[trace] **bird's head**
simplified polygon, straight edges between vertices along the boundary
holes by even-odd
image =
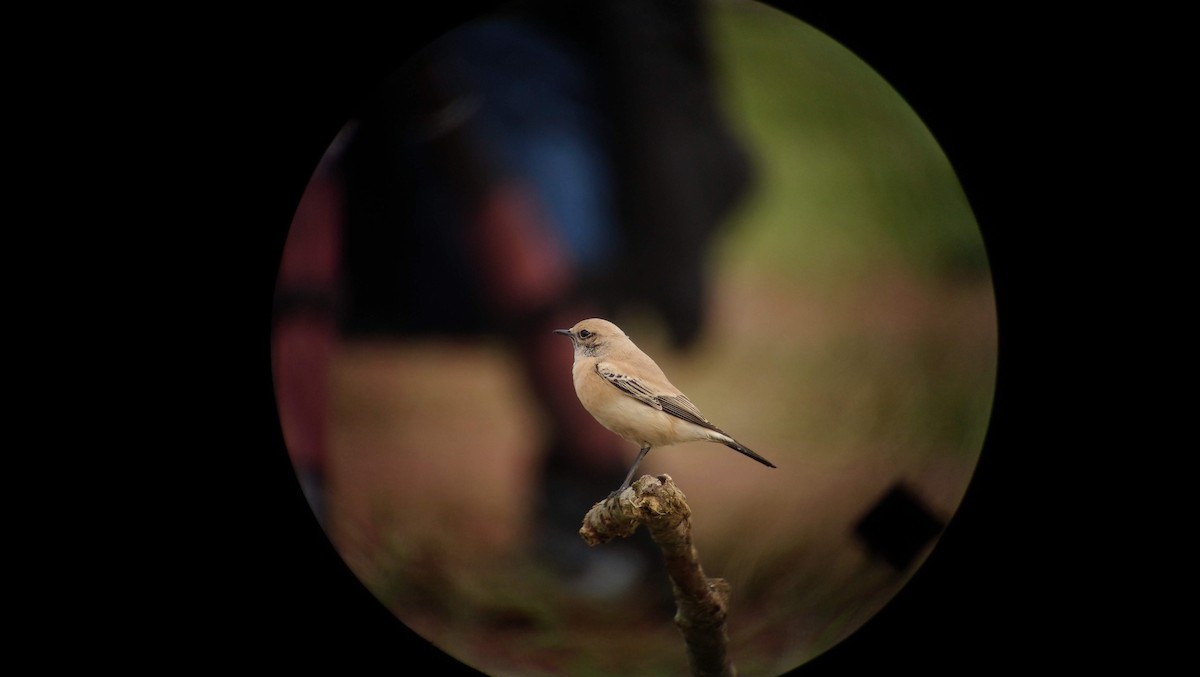
[[[598,318],[590,318],[579,322],[569,329],[558,329],[554,331],[571,339],[577,355],[595,356],[599,355],[605,346],[614,340],[627,338],[624,332],[612,322]]]

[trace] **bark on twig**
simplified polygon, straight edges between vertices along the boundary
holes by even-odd
[[[727,654],[728,638],[725,625],[730,587],[722,578],[706,578],[691,539],[690,509],[683,494],[668,475],[643,476],[622,493],[595,504],[585,517],[579,534],[592,547],[618,537],[629,537],[641,525],[645,525],[661,550],[677,604],[675,622],[684,636],[691,673],[697,677],[736,677],[736,670]]]

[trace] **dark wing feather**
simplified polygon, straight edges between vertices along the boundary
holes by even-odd
[[[658,399],[661,405],[662,410],[681,419],[723,434],[725,433],[706,419],[699,410],[686,396],[679,395],[677,396],[660,396]]]
[[[685,395],[656,395],[638,379],[612,370],[607,364],[597,362],[596,371],[598,375],[628,395],[650,406],[681,419],[723,434],[721,430],[707,420],[696,406]]]
[[[595,368],[598,375],[611,384],[628,395],[642,402],[659,410],[665,409],[658,399],[639,379],[618,373],[606,364],[602,363],[597,363]]]

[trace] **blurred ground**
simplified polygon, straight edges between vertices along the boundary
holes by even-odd
[[[975,466],[980,430],[958,429],[954,419],[978,419],[988,401],[956,400],[955,381],[986,380],[994,348],[989,286],[932,289],[891,275],[838,299],[804,299],[761,277],[737,276],[720,286],[712,331],[695,355],[673,356],[643,339],[671,376],[720,424],[772,459],[780,468],[770,471],[718,445],[698,443],[653,450],[643,471],[669,473],[684,490],[694,511],[695,537],[707,573],[729,579],[734,591],[730,628],[734,654],[745,676],[789,669],[858,626],[892,595],[906,577],[870,559],[851,535],[853,525],[894,480],[904,479],[945,519],[954,512]],[[541,656],[548,674],[602,674],[610,656],[662,656],[662,664],[642,663],[646,674],[678,674],[684,655],[669,615],[653,604],[587,605],[566,596],[556,582],[525,557],[529,553],[530,481],[541,439],[535,412],[506,353],[494,345],[362,341],[343,345],[334,359],[332,473],[333,539],[356,573],[413,628],[472,664],[497,666]],[[628,665],[615,663],[607,674],[630,674]],[[948,405],[960,410],[923,412]]]

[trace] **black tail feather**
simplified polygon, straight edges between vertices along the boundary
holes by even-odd
[[[771,468],[776,468],[776,466],[765,458],[753,451],[734,441],[730,442],[723,442],[725,445]]]

